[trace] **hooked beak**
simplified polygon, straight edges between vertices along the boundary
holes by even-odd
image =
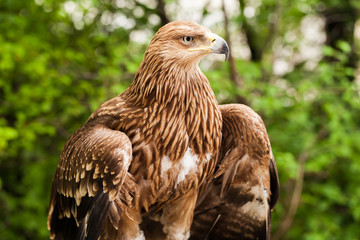
[[[217,35],[212,33],[210,33],[209,35],[208,33],[208,38],[212,46],[210,48],[213,54],[214,53],[221,54],[225,54],[225,62],[228,58],[229,54],[229,48],[227,43],[224,39]]]
[[[229,54],[229,48],[227,43],[224,39],[217,35],[213,33],[208,33],[207,36],[207,38],[209,42],[209,44],[204,46],[205,45],[200,46],[196,48],[188,49],[188,51],[204,51],[209,53],[224,54],[225,54],[225,62],[228,58]]]

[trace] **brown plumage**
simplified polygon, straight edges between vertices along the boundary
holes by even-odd
[[[208,81],[198,66],[200,59],[210,53],[222,53],[228,56],[228,47],[225,41],[202,26],[191,22],[178,21],[167,24],[157,32],[148,47],[133,82],[125,92],[106,102],[90,116],[87,122],[70,137],[63,149],[53,181],[48,221],[51,239],[167,239],[188,239],[196,205],[198,205],[192,230],[195,236],[201,236],[202,223],[199,217],[203,216],[214,224],[213,214],[217,220],[211,229],[206,229],[210,237],[218,232],[225,215],[214,204],[215,214],[206,209],[211,196],[223,205],[232,207],[230,199],[232,195],[239,206],[242,201],[242,191],[235,192],[245,183],[244,187],[256,186],[268,194],[263,199],[264,213],[268,216],[274,204],[266,205],[268,201],[272,202],[274,198],[272,179],[269,173],[269,167],[276,171],[275,165],[269,165],[274,161],[266,158],[272,151],[262,122],[258,127],[264,134],[264,138],[255,139],[257,135],[245,133],[241,124],[249,124],[252,120],[237,109],[240,105],[234,105],[234,109],[218,105]],[[248,162],[247,158],[239,159],[246,151],[255,164],[241,168],[243,162]],[[241,133],[246,135],[247,140],[242,143],[238,140]],[[251,145],[245,144],[249,139]],[[218,218],[219,212],[223,217]]]
[[[270,239],[270,228],[271,212],[275,205],[278,199],[279,184],[277,171],[275,161],[272,153],[269,139],[262,119],[250,108],[244,105],[238,104],[224,105],[219,107],[223,116],[222,144],[220,154],[220,162],[217,170],[209,186],[203,191],[199,197],[191,230],[191,239]]]
[[[205,76],[198,67],[198,63],[202,57],[210,53],[221,53],[228,54],[228,48],[225,41],[204,27],[191,22],[173,22],[161,28],[155,35],[147,49],[143,60],[130,87],[123,93],[105,103],[93,113],[85,124],[70,137],[62,151],[53,182],[48,220],[51,239],[144,239],[143,233],[139,226],[143,217],[161,211],[161,216],[157,219],[163,224],[163,230],[168,239],[188,239],[199,186],[213,175],[221,142],[222,117],[213,92]]]

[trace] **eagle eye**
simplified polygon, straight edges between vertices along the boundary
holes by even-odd
[[[188,44],[192,43],[194,39],[194,37],[190,36],[184,36],[182,39],[183,43]]]

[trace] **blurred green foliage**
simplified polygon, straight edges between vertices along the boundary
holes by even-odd
[[[348,16],[359,11],[359,1],[332,1],[325,3],[318,0],[305,0],[287,1],[263,0],[256,8],[257,15],[247,18],[242,14],[253,1],[240,1],[239,12],[232,15],[228,21],[240,31],[231,32],[232,36],[245,34],[251,55],[247,60],[236,56],[233,60],[242,85],[231,77],[229,64],[215,62],[204,70],[220,103],[233,102],[246,102],[262,116],[267,126],[278,167],[281,185],[280,200],[274,211],[272,224],[276,239],[357,239],[360,234],[360,129],[360,102],[357,63],[360,43],[354,36],[358,16],[344,18],[342,25],[329,27],[328,21],[333,11],[339,9]],[[129,0],[123,1],[97,0],[72,2],[49,0],[24,1],[16,0],[2,0],[0,4],[0,215],[0,239],[48,239],[46,221],[51,182],[61,149],[69,136],[84,123],[90,114],[104,101],[124,91],[131,81],[140,63],[148,41],[147,35],[142,36],[143,44],[131,41],[132,34],[144,31],[151,37],[167,18],[176,19],[166,16],[159,5]],[[324,32],[327,36],[326,41],[319,45],[320,56],[311,68],[307,65],[308,59],[294,60],[302,50],[302,23],[307,16],[317,16],[325,22]],[[290,208],[295,184],[299,184],[299,176],[303,183],[300,202],[290,228],[281,231]],[[280,47],[292,49],[285,60],[292,63],[292,70],[281,74],[274,73],[275,49]],[[127,26],[116,26],[105,22],[110,13],[120,13],[129,20]],[[340,35],[332,36],[333,28],[344,27]],[[75,7],[81,14],[72,14],[64,10]],[[224,28],[221,22],[214,26],[214,30]],[[180,3],[177,1],[165,1],[165,5]],[[212,11],[204,8],[204,17]],[[304,168],[304,176],[299,175],[299,169]],[[164,1],[149,1],[156,4]],[[119,2],[126,3],[122,8]],[[295,39],[288,35],[295,34]]]

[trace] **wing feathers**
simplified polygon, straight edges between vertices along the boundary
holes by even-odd
[[[86,237],[87,240],[98,240],[98,238],[102,233],[104,224],[107,219],[110,202],[108,197],[106,193],[102,192],[100,193],[99,191],[99,195],[97,198],[96,202],[95,202],[92,210],[91,211],[87,226],[86,225],[86,230],[85,230],[87,234]]]
[[[220,106],[223,119],[223,136],[220,157],[220,161],[213,179],[208,188],[199,197],[199,202],[196,210],[191,232],[192,239],[214,239],[270,239],[270,218],[271,210],[276,203],[278,196],[278,179],[276,165],[271,151],[269,139],[262,119],[250,108],[244,105],[236,104]]]
[[[132,152],[131,143],[129,139],[124,133],[106,128],[102,126],[87,124],[74,133],[65,146],[60,158],[59,166],[54,178],[48,221],[48,225],[53,239],[97,239],[102,233],[105,221],[109,220],[114,227],[118,229],[118,222],[120,218],[121,210],[132,201],[127,199],[120,206],[113,201],[122,189],[132,157]],[[134,192],[134,189],[128,192]]]

